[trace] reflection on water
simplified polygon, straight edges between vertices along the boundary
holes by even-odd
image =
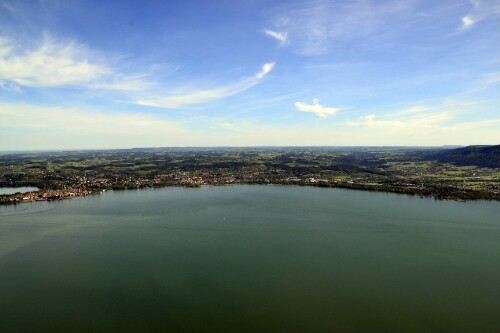
[[[269,186],[233,186],[195,189],[174,188],[151,190],[111,192],[101,195],[56,202],[40,202],[0,207],[0,332],[28,332],[39,331],[62,332],[288,332],[499,332],[500,322],[495,309],[500,309],[499,287],[500,265],[500,204],[495,202],[468,202],[438,201],[402,195],[319,188]]]

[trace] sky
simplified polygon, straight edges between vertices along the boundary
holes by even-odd
[[[500,0],[305,0],[301,1],[239,0],[134,1],[0,0],[0,150],[104,149],[109,148],[196,146],[423,146],[490,144],[500,144]]]

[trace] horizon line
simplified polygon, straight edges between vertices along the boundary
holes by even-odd
[[[296,145],[270,145],[248,146],[169,146],[147,147],[112,148],[72,148],[36,149],[14,150],[0,150],[0,154],[19,153],[30,153],[53,152],[63,152],[108,151],[142,150],[167,149],[225,149],[229,148],[238,149],[273,148],[277,149],[282,148],[289,148],[293,149],[300,148],[418,148],[455,148],[475,146],[494,146],[499,144],[481,144],[459,145],[447,144],[449,145],[437,145],[433,146],[421,145],[360,145],[306,145],[302,146]]]

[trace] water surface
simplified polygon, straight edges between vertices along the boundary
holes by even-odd
[[[20,193],[25,193],[33,191],[37,191],[40,190],[36,187],[0,187],[0,195],[7,194],[14,194],[19,192]]]
[[[172,188],[152,190],[111,192],[96,196],[56,202],[39,202],[0,207],[0,332],[500,332],[500,204],[496,202],[468,202],[438,201],[403,195],[320,188],[269,186],[232,186],[195,189]]]

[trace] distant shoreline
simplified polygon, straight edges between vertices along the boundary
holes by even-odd
[[[428,192],[428,189],[422,189],[422,192],[416,191],[412,191],[407,188],[392,188],[388,190],[375,185],[371,187],[363,186],[352,184],[347,185],[343,184],[338,184],[332,185],[328,184],[270,183],[265,184],[247,183],[232,183],[230,184],[213,184],[191,185],[174,185],[113,189],[85,190],[74,189],[54,190],[42,190],[23,193],[5,194],[0,196],[0,205],[12,205],[44,201],[56,201],[101,194],[107,191],[117,191],[140,190],[170,188],[194,188],[213,187],[236,186],[242,185],[255,186],[283,186],[308,187],[355,190],[361,191],[389,193],[417,196],[430,199],[466,202],[467,201],[477,201],[500,202],[500,197],[486,198],[463,195],[465,196],[454,195],[444,196],[438,196]]]
[[[500,201],[500,146],[473,146],[455,149],[385,149],[361,147],[348,149],[314,148],[258,148],[238,149],[234,148],[214,149],[150,149],[68,152],[0,156],[0,186],[8,187],[35,186],[40,190],[27,195],[0,195],[0,203],[7,204],[19,203],[27,201],[58,200],[89,195],[105,190],[113,190],[168,187],[190,187],[236,185],[290,185],[341,188],[413,195],[453,200],[481,200]]]
[[[67,190],[49,190],[45,191],[41,190],[22,193],[6,194],[0,195],[0,205],[9,205],[23,203],[27,202],[44,201],[51,201],[68,199],[77,197],[81,197],[99,193],[98,191],[85,190],[73,189]]]

